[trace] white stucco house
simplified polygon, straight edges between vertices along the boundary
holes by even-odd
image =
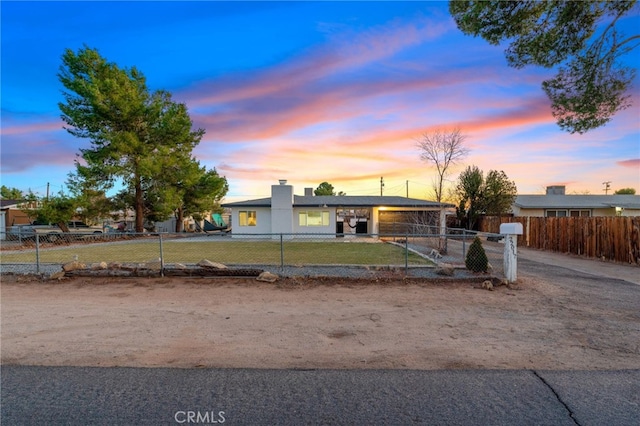
[[[351,234],[388,234],[404,232],[408,223],[427,224],[438,227],[447,211],[453,209],[454,205],[397,196],[314,196],[312,188],[305,188],[304,195],[294,195],[294,187],[281,180],[278,185],[271,185],[271,197],[221,204],[225,208],[230,209],[231,213],[232,237],[275,238],[293,238],[295,234],[311,234],[329,237]]]
[[[564,186],[549,186],[545,195],[518,195],[512,207],[513,216],[547,217],[580,217],[603,216],[640,216],[640,196],[636,195],[566,195]]]

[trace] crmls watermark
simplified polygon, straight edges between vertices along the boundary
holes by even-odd
[[[225,411],[212,411],[177,411],[174,415],[174,419],[177,423],[182,424],[219,424],[225,422]]]

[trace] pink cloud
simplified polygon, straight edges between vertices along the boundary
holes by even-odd
[[[372,100],[404,94],[442,88],[471,77],[467,71],[450,72],[447,76],[439,74],[428,74],[418,77],[401,80],[348,81],[334,83],[328,88],[322,81],[303,87],[291,87],[284,93],[274,96],[256,98],[249,102],[238,102],[224,106],[224,111],[205,114],[199,112],[193,115],[196,126],[208,129],[207,139],[235,141],[243,140],[266,139],[287,134],[293,131],[320,123],[346,120],[373,114],[405,114],[410,106],[399,101],[387,100],[379,107],[372,107]]]
[[[3,173],[14,173],[23,172],[39,165],[47,165],[68,166],[70,172],[73,168],[77,152],[71,147],[57,140],[49,138],[30,138],[26,140],[22,137],[8,140],[3,140],[2,153],[2,169]]]
[[[3,126],[0,130],[0,135],[5,136],[12,135],[37,133],[44,132],[57,131],[62,130],[62,122],[59,120],[55,121],[48,121],[30,124],[12,125],[7,127]]]
[[[286,93],[295,87],[339,73],[343,73],[394,55],[407,48],[438,37],[451,29],[451,22],[434,21],[423,19],[419,19],[413,22],[407,23],[396,21],[359,34],[344,33],[331,38],[331,43],[313,50],[287,63],[281,64],[272,69],[256,74],[237,75],[210,82],[203,82],[180,94],[180,97],[187,99],[189,105],[196,108],[213,104],[234,102],[281,93]]]
[[[618,161],[616,164],[626,168],[631,168],[636,170],[636,171],[640,173],[640,158],[636,158],[638,159],[633,159]]]
[[[357,68],[394,55],[404,49],[440,35],[450,27],[450,22],[436,24],[418,19],[417,23],[405,24],[395,22],[360,35],[335,37],[333,46],[318,48],[288,63],[280,64],[272,69],[199,84],[181,95],[193,109],[193,116],[197,126],[206,128],[209,133],[207,139],[234,141],[239,140],[266,139],[282,135],[318,123],[351,118],[371,113],[371,105],[366,103],[372,98],[429,90],[436,90],[463,81],[467,84],[488,74],[472,70],[458,70],[446,74],[427,68],[407,74],[396,74],[364,79],[357,75]]]

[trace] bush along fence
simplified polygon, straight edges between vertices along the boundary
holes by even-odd
[[[518,239],[518,245],[537,249],[577,255],[603,260],[640,265],[640,217],[635,217],[519,217],[485,217],[481,219],[480,230],[487,232],[497,232],[501,223],[519,222],[523,225],[524,233]]]
[[[1,272],[24,272],[45,273],[71,262],[78,262],[90,269],[113,269],[144,267],[162,272],[166,269],[193,268],[207,263],[236,269],[253,270],[295,271],[294,275],[353,275],[354,270],[382,272],[391,270],[413,276],[487,274],[497,277],[502,277],[503,255],[503,244],[484,240],[486,259],[479,257],[481,264],[469,266],[466,257],[474,236],[469,234],[357,234],[254,234],[234,237],[228,234],[184,233],[109,233],[93,235],[77,235],[64,232],[52,240],[40,235],[25,239],[3,239],[0,255]],[[447,241],[447,252],[438,249],[443,239]]]

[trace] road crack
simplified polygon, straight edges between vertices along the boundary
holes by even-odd
[[[560,404],[565,408],[575,425],[581,426],[579,422],[575,419],[575,414],[570,408],[562,399],[552,386],[540,375],[535,370],[531,370],[534,375],[553,393]]]

